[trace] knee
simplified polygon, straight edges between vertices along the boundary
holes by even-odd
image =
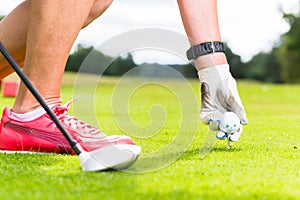
[[[109,7],[113,0],[94,0],[94,2],[89,14],[89,17],[87,17],[91,20],[93,20],[100,16],[105,10]]]
[[[84,27],[85,27],[89,24],[94,20],[97,18],[109,7],[113,0],[94,0],[93,6],[92,6],[88,16],[83,26]]]

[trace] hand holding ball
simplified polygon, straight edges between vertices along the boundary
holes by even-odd
[[[216,137],[221,140],[223,140],[230,136],[236,132],[240,130],[240,120],[238,116],[235,113],[231,112],[225,112],[222,116],[219,123],[219,128],[218,126],[219,131],[217,132]]]
[[[240,120],[238,116],[235,113],[231,112],[228,112],[224,113],[221,120],[220,119],[219,129],[224,132],[228,134],[232,134],[239,130],[240,128]]]

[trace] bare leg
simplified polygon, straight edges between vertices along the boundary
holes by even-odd
[[[71,0],[66,1],[56,0],[32,0],[31,2],[27,35],[26,48],[26,52],[23,70],[34,85],[49,104],[54,103],[60,103],[60,94],[61,78],[63,74],[66,61],[73,43],[77,36],[87,17],[92,5],[92,0],[83,0],[79,1]],[[39,104],[23,84],[22,83],[13,108],[13,112],[24,113],[39,107]]]
[[[30,1],[26,1],[21,4],[12,12],[6,17],[0,21],[0,40],[13,56],[17,62],[21,65],[23,65],[25,55],[25,51],[27,32],[27,28],[28,24],[29,16]],[[13,70],[8,64],[2,55],[0,55],[0,79],[1,81],[4,77],[13,72]]]
[[[221,38],[219,28],[217,12],[217,0],[177,0],[181,15],[184,26],[191,45],[194,45],[210,41],[221,41]],[[215,65],[226,64],[227,62],[225,54],[221,53],[215,53],[199,57],[196,61],[196,66],[198,70],[211,66]]]
[[[26,41],[29,21],[30,10],[31,0],[27,0],[22,3],[17,7],[8,15],[4,19],[0,21],[0,40],[13,56],[20,66],[22,66],[25,58]],[[86,26],[99,16],[108,8],[112,1],[113,0],[93,0],[93,5],[86,20],[85,20],[84,24],[82,28]],[[0,81],[9,74],[13,72],[12,68],[8,64],[2,55],[0,55]]]
[[[60,102],[60,87],[66,61],[71,47],[81,28],[86,26],[93,20],[104,12],[111,2],[110,0],[87,0],[75,1],[45,0],[41,1],[37,0],[29,0],[24,2],[19,6],[8,16],[0,23],[0,39],[7,48],[21,65],[24,62],[24,71],[48,103],[56,103]],[[39,105],[23,84],[21,85],[17,98],[13,107],[13,111],[19,113],[24,113],[39,107]],[[10,67],[8,67],[3,57],[0,57],[0,79],[4,77],[11,72]],[[25,53],[26,48],[26,59],[24,61]],[[19,23],[19,27],[14,25]]]

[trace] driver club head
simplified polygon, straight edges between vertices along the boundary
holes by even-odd
[[[110,169],[114,169],[119,170],[127,168],[133,164],[137,158],[141,151],[141,147],[136,145],[131,145],[123,144],[121,145],[111,145],[98,149],[89,152],[85,151],[82,151],[79,155],[79,157],[83,172],[84,171],[100,171]]]

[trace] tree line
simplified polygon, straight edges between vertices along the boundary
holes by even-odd
[[[289,31],[283,34],[278,44],[274,46],[270,52],[262,52],[256,55],[248,62],[242,62],[241,57],[238,55],[233,53],[228,45],[226,45],[226,53],[228,61],[231,67],[231,71],[234,77],[238,79],[251,79],[265,82],[280,83],[295,83],[300,82],[300,13],[294,14],[283,13],[283,17],[290,26]],[[113,75],[118,76],[122,75],[131,69],[137,66],[131,54],[115,58],[104,54],[93,47],[83,47],[82,45],[78,45],[76,50],[69,56],[65,70],[68,71],[73,71],[77,72],[85,58],[92,52],[95,62],[87,69],[80,69],[80,72],[99,73],[99,60],[103,63],[109,64],[109,67],[101,73],[105,75]],[[185,76],[189,78],[197,78],[197,73],[192,63],[184,65],[168,65],[177,70]],[[0,20],[4,17],[0,16]]]
[[[280,83],[291,83],[300,82],[300,18],[299,14],[283,14],[283,18],[287,21],[290,26],[289,31],[282,35],[279,44],[274,46],[270,52],[262,52],[256,55],[248,62],[242,62],[241,57],[233,52],[227,44],[226,47],[226,53],[228,61],[231,67],[231,71],[234,77],[238,79],[251,79],[265,82]],[[93,47],[84,47],[80,44],[74,53],[70,55],[66,67],[66,71],[77,71],[85,57],[91,52],[92,52],[102,59],[106,60],[107,63],[111,62],[108,68],[102,73],[105,75],[114,75],[118,76],[122,75],[131,69],[137,66],[134,62],[132,55],[130,53],[126,56],[116,58],[105,55]],[[168,65],[177,70],[185,76],[189,78],[197,78],[197,73],[192,63],[184,65]],[[89,69],[89,73],[97,73],[97,65],[95,65],[93,69]]]
[[[289,14],[283,13],[283,18],[286,20],[290,27],[289,31],[283,34],[278,44],[274,46],[270,52],[264,53],[263,52],[256,55],[248,62],[244,63],[240,60],[239,56],[234,54],[228,48],[227,54],[229,57],[229,62],[231,65],[231,70],[234,76],[238,78],[253,79],[266,82],[281,83],[299,83],[300,81],[300,17],[300,13],[296,14]]]

